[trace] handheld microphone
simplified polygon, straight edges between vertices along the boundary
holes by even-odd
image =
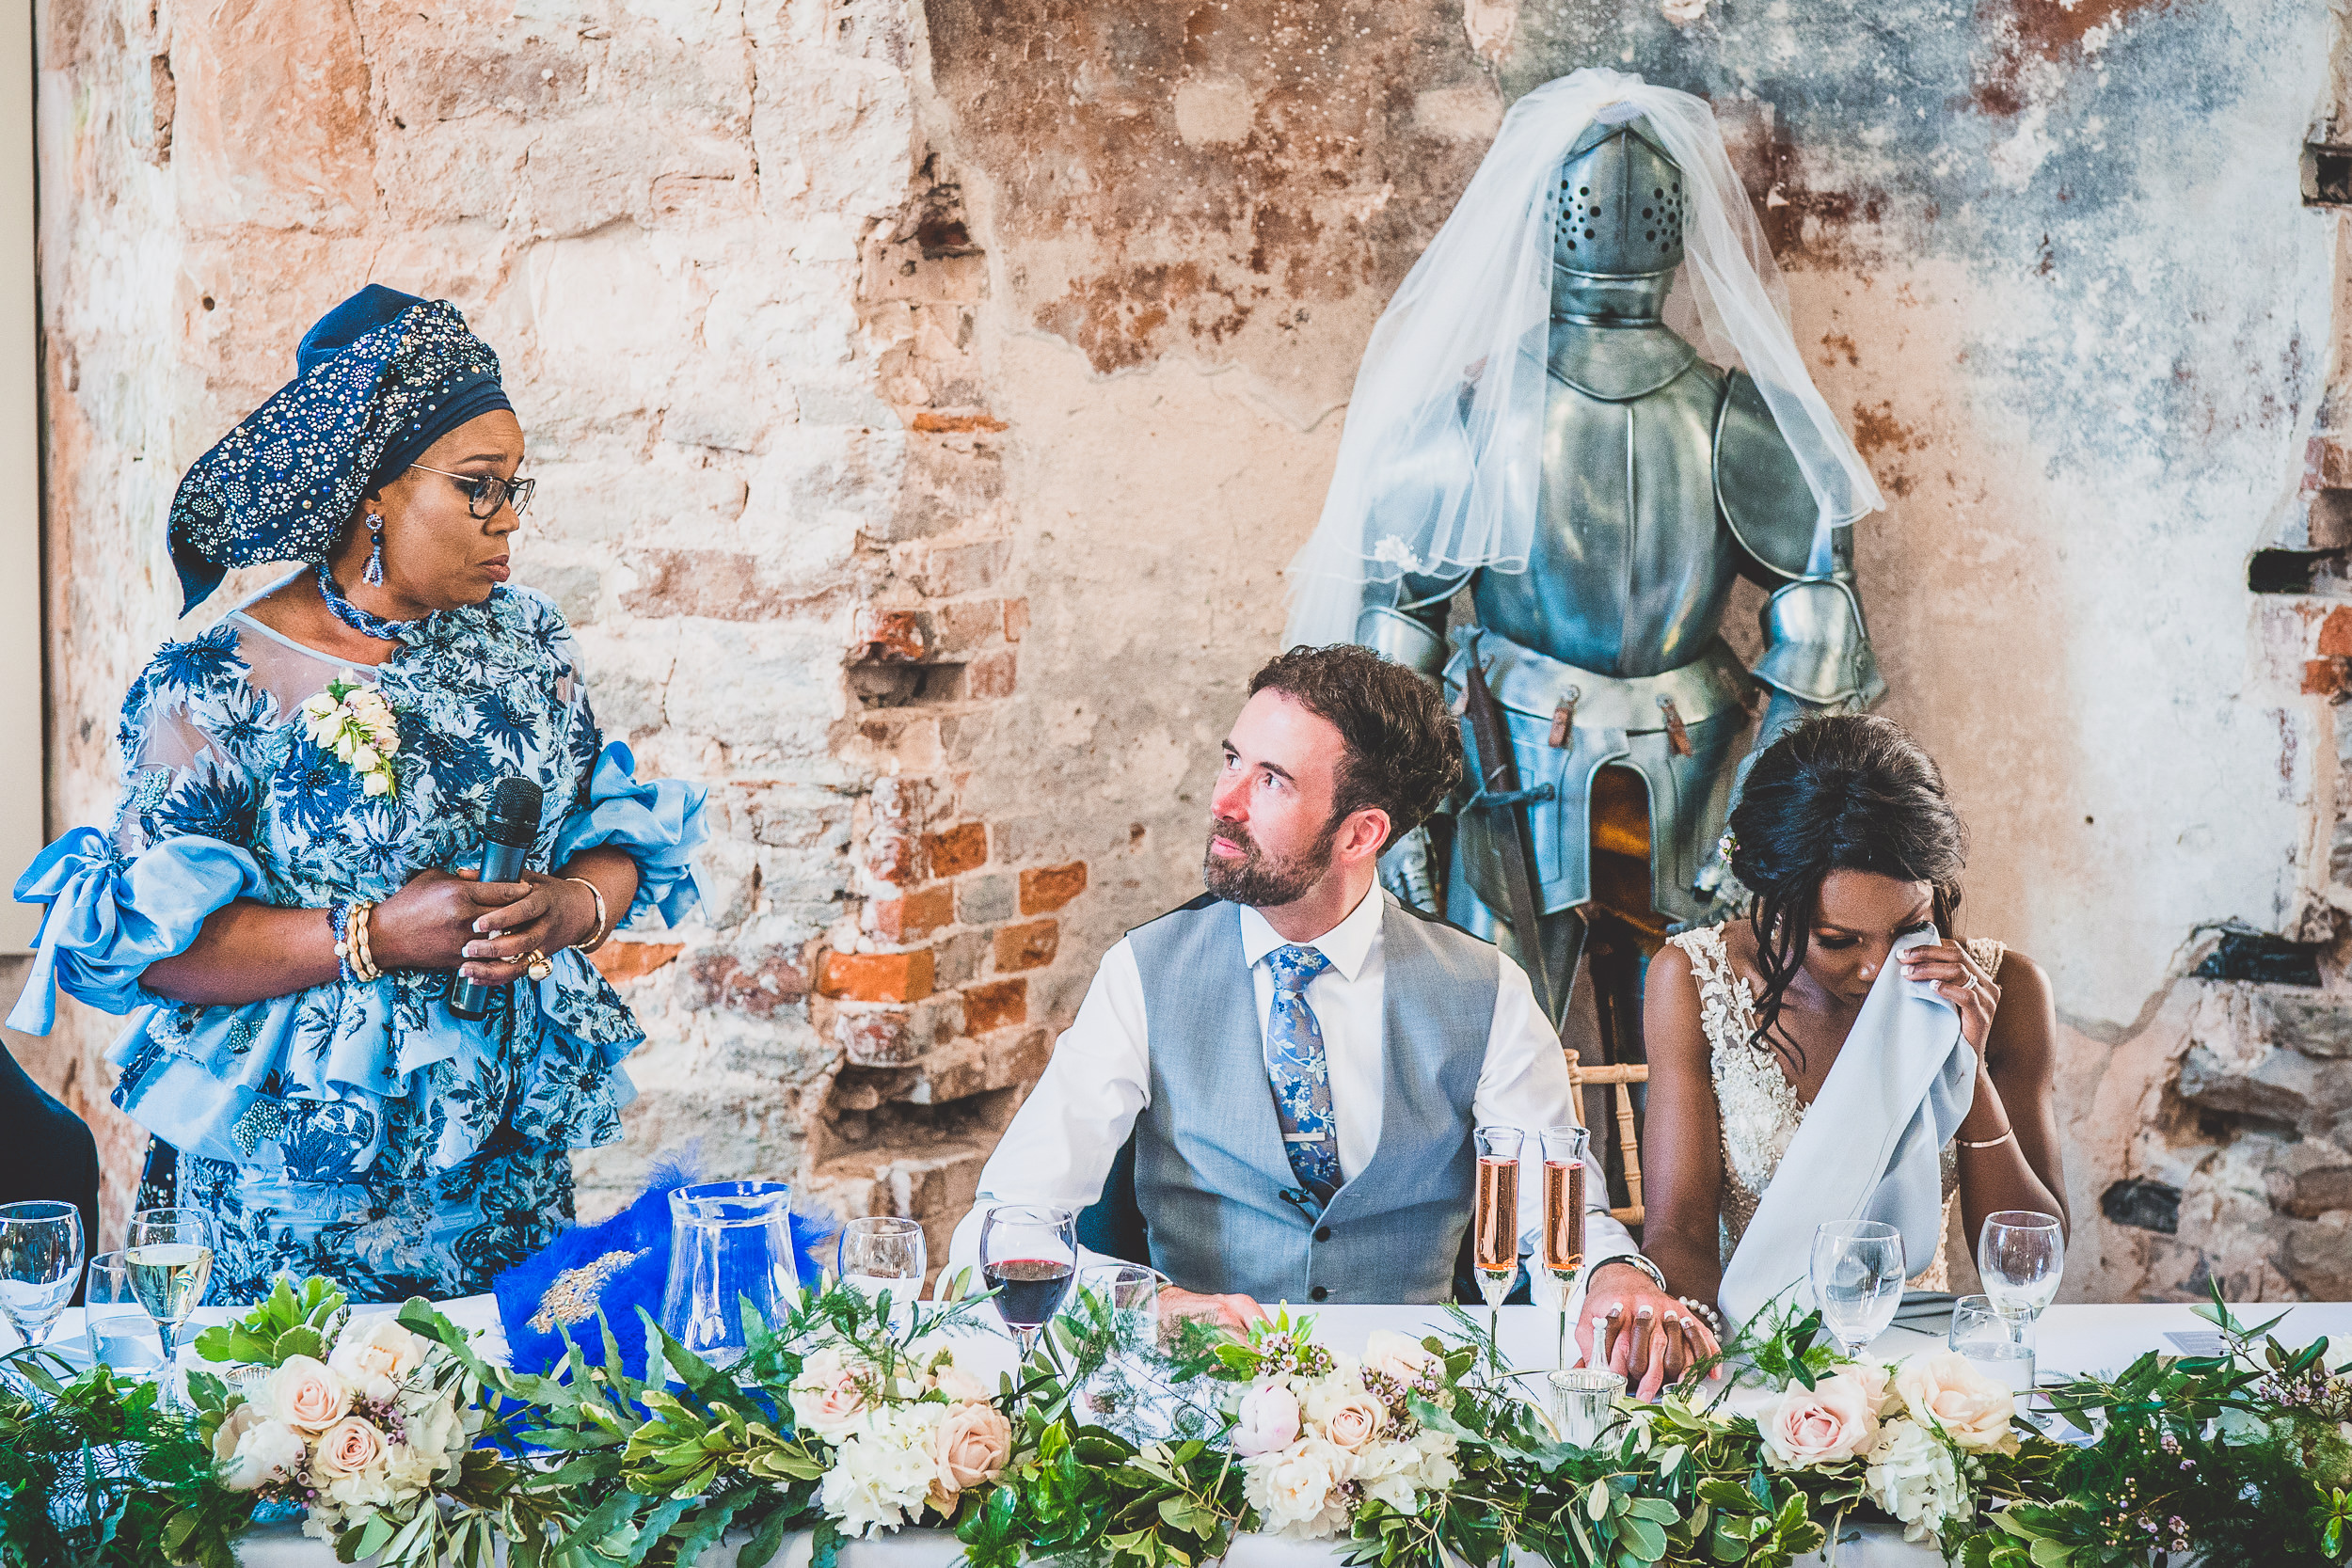
[[[484,883],[516,880],[537,832],[543,801],[542,787],[525,777],[510,776],[500,780],[494,794],[490,818],[486,826],[479,874]],[[493,989],[473,980],[457,978],[450,990],[447,1006],[453,1015],[473,1022],[485,1017],[491,1007]]]

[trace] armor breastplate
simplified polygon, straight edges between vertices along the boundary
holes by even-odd
[[[1739,544],[1718,517],[1714,483],[1714,442],[1725,375],[1662,325],[1592,325],[1561,320],[1551,327],[1538,518],[1527,571],[1481,573],[1473,593],[1480,623],[1522,646],[1581,668],[1622,676],[1645,676],[1677,669],[1699,657],[1715,636],[1740,562]]]

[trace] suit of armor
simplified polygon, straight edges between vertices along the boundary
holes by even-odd
[[[1616,1059],[1637,1059],[1640,963],[1672,927],[1720,916],[1718,840],[1732,794],[1735,745],[1747,724],[1753,682],[1772,690],[1756,746],[1804,712],[1867,705],[1883,693],[1852,578],[1850,527],[1836,530],[1816,560],[1817,501],[1754,381],[1707,362],[1660,317],[1683,250],[1681,171],[1634,122],[1593,125],[1573,146],[1556,180],[1551,322],[1521,352],[1543,356],[1548,378],[1539,424],[1502,428],[1491,438],[1541,444],[1535,533],[1524,571],[1487,567],[1455,578],[1409,576],[1368,591],[1355,639],[1439,682],[1458,704],[1469,659],[1480,659],[1510,736],[1519,787],[1551,795],[1525,805],[1540,930],[1532,943],[1511,927],[1502,857],[1515,851],[1500,812],[1459,799],[1451,822],[1406,837],[1382,861],[1391,889],[1543,965],[1555,1013],[1564,1016],[1578,958],[1589,947],[1603,1032]],[[1439,415],[1384,462],[1375,491],[1402,513],[1425,505],[1437,476],[1470,461],[1469,435],[1441,403]],[[1765,653],[1751,674],[1718,635],[1728,594],[1740,575],[1766,586]],[[1450,604],[1466,588],[1476,622],[1446,633]]]

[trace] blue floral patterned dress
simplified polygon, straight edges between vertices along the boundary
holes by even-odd
[[[446,1008],[447,972],[397,972],[236,1006],[182,1005],[140,985],[145,966],[188,948],[207,914],[236,898],[322,910],[338,898],[383,900],[420,869],[475,864],[496,781],[518,773],[541,784],[546,803],[530,867],[544,871],[600,844],[624,848],[637,863],[641,887],[627,918],[681,918],[697,898],[688,856],[703,837],[703,790],[673,780],[637,784],[626,747],[603,745],[560,612],[537,593],[502,587],[485,604],[440,612],[412,626],[390,659],[355,676],[376,685],[399,720],[395,791],[367,798],[358,774],[308,738],[295,709],[345,667],[236,611],[205,634],[163,647],[128,692],[119,738],[127,785],[112,835],[82,827],[49,847],[19,884],[18,898],[49,904],[33,974],[11,1023],[46,1033],[58,989],[100,1009],[138,1014],[109,1057],[121,1070],[113,1101],[178,1152],[178,1200],[211,1212],[217,1229],[214,1301],[249,1299],[278,1271],[334,1275],[361,1301],[471,1294],[572,1223],[571,1149],[616,1142],[631,1086],[619,1063],[644,1037],[628,1007],[581,954],[558,953],[546,981],[517,981],[485,1020],[462,1021]]]

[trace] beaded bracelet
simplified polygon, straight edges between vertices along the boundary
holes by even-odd
[[[346,985],[360,983],[351,961],[348,935],[350,901],[338,899],[331,902],[327,911],[333,941],[333,950],[338,960],[341,981]]]

